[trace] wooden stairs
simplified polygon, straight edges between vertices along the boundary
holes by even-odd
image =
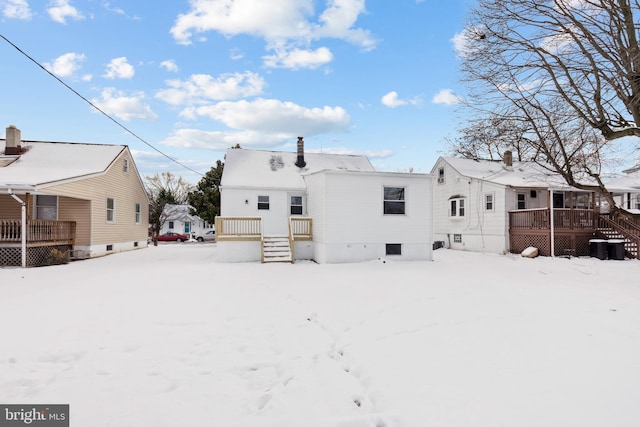
[[[288,236],[264,236],[262,242],[262,263],[284,262],[293,263],[293,256]]]
[[[638,243],[634,240],[630,239],[627,235],[621,232],[609,227],[599,227],[597,230],[598,237],[605,239],[614,239],[623,240],[626,254],[627,257],[630,258],[640,259],[639,252]]]

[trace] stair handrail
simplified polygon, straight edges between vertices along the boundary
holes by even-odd
[[[292,265],[295,261],[295,255],[294,251],[295,251],[294,237],[292,223],[292,219],[290,216],[288,219],[288,236],[290,248],[291,260]]]
[[[263,223],[264,222],[260,221],[260,228],[259,226],[260,232],[261,252],[261,263],[265,263],[264,238]]]
[[[640,260],[640,234],[636,235],[629,232],[628,229],[619,224],[617,221],[609,218],[607,218],[603,215],[598,215],[598,228],[606,228],[603,226],[608,226],[616,232],[623,236],[628,241],[636,245],[636,258]]]

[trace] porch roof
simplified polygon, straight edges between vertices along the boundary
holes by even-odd
[[[16,160],[5,166],[0,168],[0,192],[10,188],[16,190],[32,189],[36,191],[41,188],[66,180],[98,174],[104,172],[115,159],[127,147],[123,145],[111,145],[76,143],[26,141],[22,141],[22,147],[26,149],[25,153],[20,155]]]

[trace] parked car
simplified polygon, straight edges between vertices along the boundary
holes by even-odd
[[[173,232],[167,232],[158,236],[158,241],[172,241],[181,242],[189,240],[189,236],[184,234],[181,234]]]
[[[216,236],[215,229],[211,229],[206,232],[206,233],[198,235],[195,237],[197,241],[201,242],[208,241],[214,241],[216,240]]]

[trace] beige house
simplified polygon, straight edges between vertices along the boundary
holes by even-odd
[[[12,126],[6,129],[5,147],[0,146],[0,265],[40,265],[53,248],[70,253],[71,257],[93,257],[147,246],[149,200],[130,152],[127,146],[53,142],[23,141],[19,130]]]

